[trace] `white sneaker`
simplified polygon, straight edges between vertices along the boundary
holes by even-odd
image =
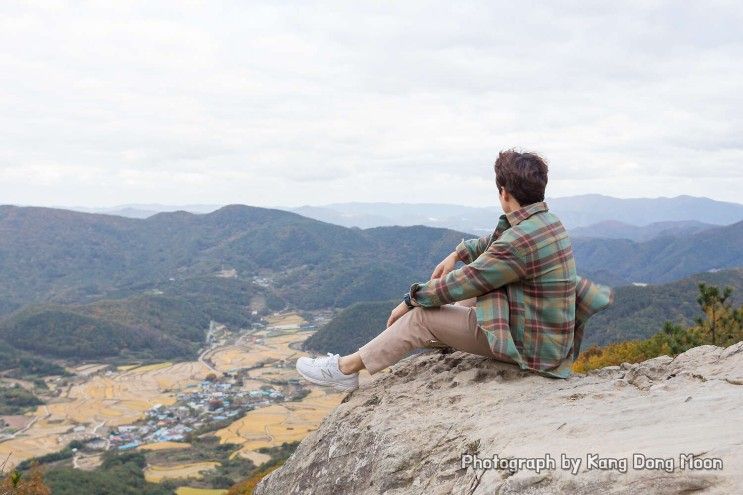
[[[346,375],[340,371],[338,361],[340,356],[337,354],[328,353],[328,356],[315,358],[301,357],[297,360],[296,367],[299,374],[311,383],[322,385],[332,386],[337,389],[345,391],[350,391],[358,388],[359,381],[358,372]]]

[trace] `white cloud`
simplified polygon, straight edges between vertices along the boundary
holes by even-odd
[[[743,93],[743,36],[739,31],[743,9],[733,2],[637,2],[624,3],[545,2],[538,6],[516,6],[511,2],[331,2],[305,3],[122,2],[118,4],[2,4],[0,10],[0,193],[3,203],[99,205],[139,202],[293,205],[359,200],[496,204],[491,166],[499,150],[514,146],[543,152],[551,166],[550,196],[593,192],[626,197],[689,194],[738,201],[743,184]]]

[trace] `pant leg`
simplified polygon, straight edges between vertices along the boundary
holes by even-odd
[[[376,337],[359,349],[361,359],[369,373],[373,374],[395,363],[410,353],[413,349],[423,347],[431,341],[437,341],[461,351],[493,357],[487,338],[478,325],[475,307],[464,304],[448,304],[434,308],[417,307],[409,311]]]
[[[471,298],[455,302],[454,305],[458,305],[470,307],[475,307],[476,305],[477,300],[476,296]]]
[[[478,298],[474,297],[469,299],[454,302],[453,304],[458,306],[469,307],[475,307],[477,299]],[[452,347],[438,340],[432,340],[427,343],[426,347],[437,348],[441,348]]]

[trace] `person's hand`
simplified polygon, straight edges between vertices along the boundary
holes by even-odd
[[[387,322],[387,327],[391,326],[394,322],[409,311],[409,309],[405,302],[401,302],[398,306],[393,309]]]
[[[457,252],[453,252],[444,259],[444,260],[439,263],[434,270],[431,276],[432,280],[437,278],[442,277],[453,270],[458,260]]]

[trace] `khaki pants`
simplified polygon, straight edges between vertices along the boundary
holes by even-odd
[[[494,357],[485,334],[478,324],[475,308],[476,298],[466,300],[433,308],[417,307],[409,311],[376,337],[359,349],[361,359],[369,373],[373,374],[395,363],[409,354],[414,348],[431,347],[442,344],[464,352],[490,357]]]

